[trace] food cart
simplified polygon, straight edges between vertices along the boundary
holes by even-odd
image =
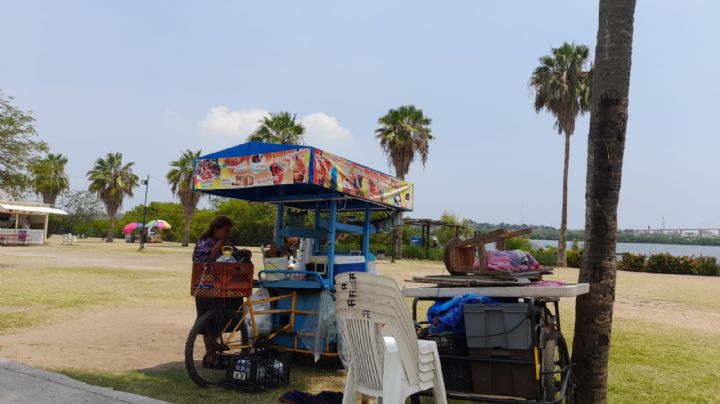
[[[331,293],[334,289],[334,275],[345,272],[374,272],[375,257],[370,252],[370,236],[380,230],[390,228],[397,217],[394,213],[413,210],[413,188],[411,184],[314,147],[249,142],[200,157],[195,162],[194,190],[205,194],[276,205],[277,211],[272,250],[280,250],[285,237],[300,237],[296,260],[289,261],[287,256],[263,256],[264,268],[257,273],[257,279],[252,286],[266,289],[270,295],[260,299],[248,298],[240,309],[232,308],[230,313],[203,316],[196,322],[186,344],[186,367],[191,378],[202,388],[218,384],[224,374],[206,369],[202,360],[194,352],[209,344],[203,330],[215,328],[221,331],[214,342],[216,351],[225,357],[252,350],[260,345],[290,352],[312,353],[317,357],[338,355],[337,336],[334,321],[334,306]],[[238,296],[247,297],[252,288],[247,282],[254,278],[252,266],[238,264],[221,273],[223,265],[195,265],[191,285],[192,293],[197,296],[223,297]],[[360,241],[358,249],[340,252],[335,241],[343,234],[359,234]],[[261,315],[271,318],[270,334],[260,338]],[[373,212],[388,212],[375,222],[370,222]]]

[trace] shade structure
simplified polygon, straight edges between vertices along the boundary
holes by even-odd
[[[409,211],[413,209],[413,188],[412,184],[320,149],[311,146],[274,144],[249,142],[203,156],[195,160],[194,191],[218,196],[257,202],[283,204],[287,207],[303,209],[315,208],[329,210],[329,200],[342,202],[341,209],[347,211],[355,210],[364,211],[368,206],[372,210]]]
[[[147,227],[150,228],[157,228],[161,230],[171,229],[173,227],[166,221],[161,219],[157,219],[147,223]]]
[[[144,227],[143,226],[143,224],[139,222],[133,222],[126,224],[123,228],[123,234],[128,234],[132,233],[135,229]]]

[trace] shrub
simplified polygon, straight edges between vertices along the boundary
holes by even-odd
[[[566,252],[567,266],[573,268],[580,268],[582,263],[583,249],[572,249]]]
[[[691,266],[691,273],[695,275],[712,276],[720,276],[720,268],[715,257],[705,257],[701,256],[694,259]]]
[[[636,272],[641,272],[645,271],[646,260],[646,256],[641,254],[624,253],[622,256],[622,260],[618,262],[618,269],[620,270]]]
[[[541,265],[546,266],[554,266],[557,261],[557,249],[554,247],[542,247],[540,248],[532,248],[529,252]]]
[[[692,275],[716,276],[720,276],[720,267],[715,257],[676,256],[666,253],[653,254],[646,258],[644,255],[640,255],[625,253],[618,265],[619,270],[639,272]]]
[[[533,246],[529,239],[524,237],[517,237],[513,238],[505,240],[505,249],[509,251],[512,250],[518,250],[531,251],[533,248]]]
[[[403,248],[403,258],[412,259],[426,259],[426,253],[425,248],[420,246],[404,245]],[[444,250],[441,248],[430,248],[430,260],[439,261],[443,261]]]

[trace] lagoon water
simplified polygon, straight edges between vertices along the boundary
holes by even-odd
[[[720,260],[720,246],[679,245],[675,244],[660,244],[638,243],[617,243],[617,253],[623,253],[627,252],[637,254],[644,254],[646,255],[666,252],[676,256],[689,256],[693,255],[698,256],[713,256]],[[543,240],[531,239],[532,244],[538,247],[551,246],[557,246],[557,240]],[[567,242],[568,250],[571,246],[572,242]]]

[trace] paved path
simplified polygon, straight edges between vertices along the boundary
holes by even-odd
[[[75,404],[85,403],[120,404],[161,404],[165,402],[138,395],[116,391],[112,389],[90,385],[86,383],[74,380],[64,375],[37,369],[15,362],[0,358],[0,404],[32,403]]]

